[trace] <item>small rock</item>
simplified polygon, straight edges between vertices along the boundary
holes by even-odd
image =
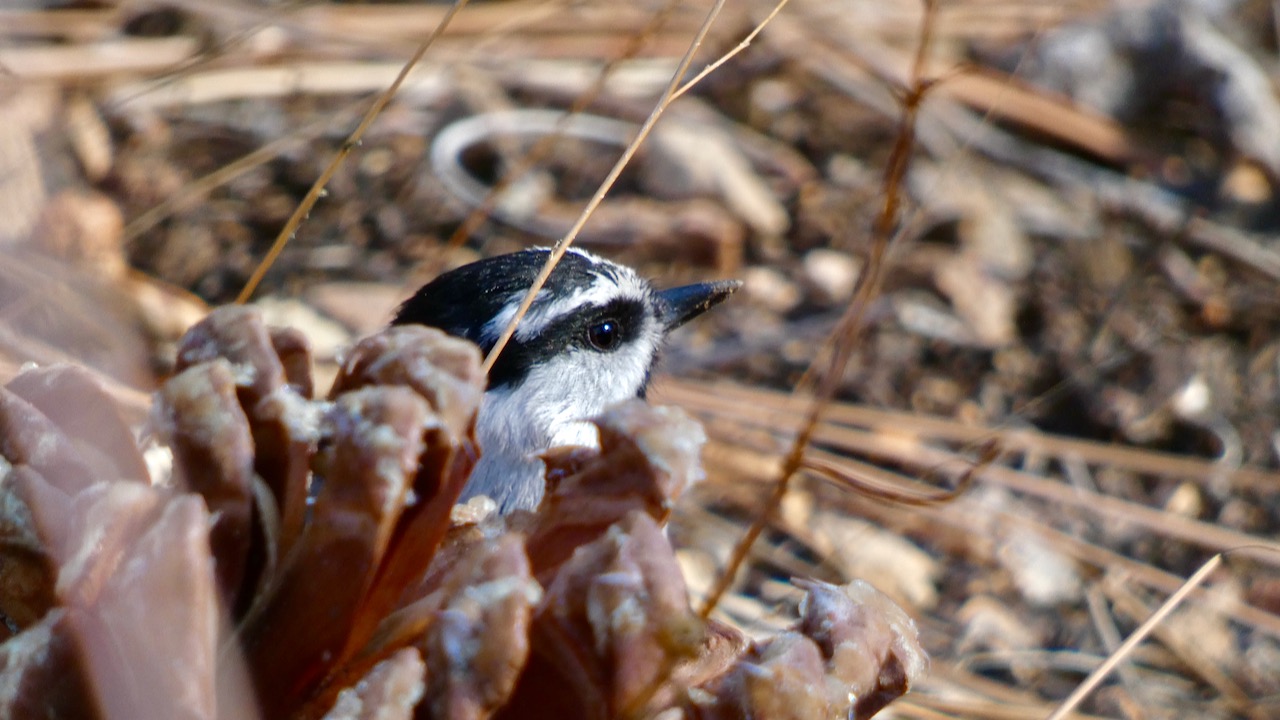
[[[933,276],[940,290],[946,294],[956,312],[964,322],[973,338],[981,346],[992,348],[1007,346],[1017,338],[1016,317],[1018,305],[1012,288],[986,270],[978,259],[968,254],[961,254],[939,263]]]
[[[1011,575],[1015,584],[1023,596],[1032,605],[1047,607],[1076,600],[1082,593],[1081,579],[1073,561],[1038,534],[1024,529],[1014,528],[1005,539],[997,553],[998,560]]]
[[[755,302],[776,313],[782,314],[794,309],[801,301],[800,289],[780,271],[770,267],[757,266],[747,269],[744,273],[744,293]]]
[[[935,581],[940,571],[937,561],[909,540],[865,522],[829,512],[817,512],[810,523],[810,528],[828,543],[830,551],[845,577],[862,579],[874,585],[896,602],[912,609],[928,609],[936,605],[938,597]]]
[[[826,165],[826,177],[835,185],[842,188],[855,189],[878,188],[881,181],[880,175],[857,158],[850,155],[840,154],[832,157]]]
[[[750,92],[750,103],[754,111],[769,115],[773,115],[792,110],[804,100],[795,84],[780,80],[766,79],[759,82],[754,83]]]
[[[819,302],[826,305],[844,304],[852,298],[855,286],[861,270],[861,263],[849,254],[829,249],[816,249],[807,253],[802,260],[805,279],[818,297]]]
[[[961,346],[971,346],[977,344],[972,330],[965,322],[939,303],[934,296],[926,293],[913,291],[904,291],[892,296],[893,308],[895,319],[907,332],[926,338],[939,340]]]
[[[1164,503],[1164,509],[1169,512],[1183,517],[1194,518],[1200,518],[1204,510],[1204,501],[1199,488],[1195,483],[1183,481]]]
[[[1212,392],[1209,386],[1200,374],[1195,374],[1174,397],[1172,405],[1174,412],[1181,418],[1185,420],[1203,419],[1212,409]]]
[[[957,646],[958,653],[972,653],[984,651],[1007,652],[1029,651],[1040,648],[1045,640],[1035,628],[1008,606],[997,599],[986,594],[970,598],[956,613],[956,618],[965,628]]]
[[[1221,192],[1229,200],[1244,204],[1261,204],[1267,202],[1272,196],[1273,191],[1271,185],[1262,169],[1253,163],[1245,161],[1239,162],[1230,169],[1223,180]]]

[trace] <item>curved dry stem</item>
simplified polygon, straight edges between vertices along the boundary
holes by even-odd
[[[907,506],[924,506],[941,504],[955,500],[972,486],[978,474],[996,460],[1000,454],[999,442],[993,438],[984,443],[979,456],[961,475],[954,487],[930,493],[911,492],[887,488],[878,484],[866,481],[854,474],[823,458],[807,456],[802,459],[801,468],[812,471],[843,486],[851,488],[868,497]]]
[[[619,65],[635,56],[649,39],[661,26],[676,7],[678,0],[668,0],[665,6],[651,17],[647,25],[634,35],[620,53],[603,67],[590,87],[578,96],[570,106],[561,116],[553,132],[543,135],[492,187],[482,203],[473,209],[450,237],[445,249],[454,249],[466,242],[489,216],[501,194],[517,180],[523,177],[554,148],[556,142],[561,138],[570,119],[587,108],[602,92],[608,80]]]

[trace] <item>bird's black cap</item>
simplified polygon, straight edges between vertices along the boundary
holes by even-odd
[[[545,262],[549,251],[542,249],[532,249],[483,259],[446,272],[422,287],[398,309],[392,324],[421,324],[439,328],[451,334],[469,339],[488,351],[496,338],[486,334],[485,325],[517,297],[528,290]],[[592,258],[570,251],[564,255],[551,274],[545,287],[565,293],[586,288],[593,283],[602,269]]]
[[[513,336],[489,373],[490,390],[519,382],[533,368],[562,354],[569,348],[586,344],[590,327],[602,322],[611,322],[619,334],[618,341],[623,346],[643,333],[645,315],[653,313],[662,333],[669,332],[724,300],[741,285],[736,281],[711,282],[657,291],[633,270],[572,248],[557,264],[531,310],[535,323],[523,322],[527,332]],[[486,354],[494,347],[497,337],[545,263],[550,251],[539,248],[483,259],[447,272],[425,285],[399,308],[392,324],[419,324],[432,326],[476,343]]]

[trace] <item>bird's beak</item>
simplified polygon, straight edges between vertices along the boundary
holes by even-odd
[[[741,281],[729,280],[696,284],[669,289],[657,293],[661,301],[660,319],[665,325],[667,331],[673,330],[718,304],[742,286]]]

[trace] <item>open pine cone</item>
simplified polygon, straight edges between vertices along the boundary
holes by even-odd
[[[476,503],[454,507],[478,453],[472,429],[485,384],[476,347],[428,328],[397,327],[367,338],[352,349],[327,400],[314,400],[309,350],[297,332],[267,328],[253,310],[223,307],[188,332],[179,349],[178,371],[155,395],[151,423],[141,446],[90,372],[58,365],[25,371],[0,391],[0,610],[6,623],[0,653],[0,716],[19,718],[611,718],[615,717],[770,718],[868,717],[907,689],[925,665],[910,619],[865,584],[799,583],[808,593],[795,629],[756,643],[724,624],[703,622],[690,608],[685,582],[661,527],[681,491],[701,477],[702,429],[680,411],[631,402],[599,417],[601,449],[566,448],[547,455],[549,494],[538,512],[498,517]]]

